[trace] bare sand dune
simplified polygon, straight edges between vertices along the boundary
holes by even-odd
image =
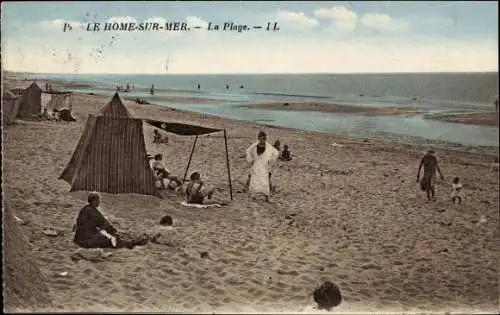
[[[31,246],[23,234],[21,224],[14,219],[14,217],[6,203],[5,204],[3,215],[3,270],[4,288],[3,292],[4,312],[24,312],[37,311],[51,306],[51,301],[45,279],[37,265],[37,263],[33,257],[33,252]]]
[[[431,115],[427,118],[438,120],[455,123],[464,124],[480,125],[489,126],[499,126],[499,118],[498,113],[494,112],[485,112],[483,113],[469,113],[449,115],[444,114],[442,115]]]
[[[278,190],[270,204],[252,200],[243,192],[248,170],[242,154],[262,127],[250,124],[163,108],[125,103],[136,117],[152,117],[169,121],[194,123],[209,127],[227,127],[235,201],[225,208],[195,209],[180,206],[180,199],[162,200],[147,196],[103,194],[102,209],[119,229],[140,232],[157,228],[157,223],[164,214],[173,215],[175,228],[171,235],[179,241],[171,246],[153,243],[131,250],[116,250],[103,262],[73,261],[72,226],[78,211],[85,203],[85,192],[69,193],[69,185],[57,179],[68,161],[84,128],[87,115],[96,112],[109,98],[75,94],[74,110],[77,123],[23,122],[4,129],[4,190],[18,216],[32,223],[23,230],[35,247],[35,257],[46,279],[56,310],[79,311],[118,310],[122,311],[299,312],[312,303],[312,290],[325,279],[336,282],[344,296],[344,303],[336,311],[407,311],[417,308],[422,311],[495,311],[498,306],[498,173],[490,172],[490,157],[444,151],[437,152],[447,181],[438,181],[438,202],[427,205],[417,188],[416,171],[422,149],[378,141],[362,142],[317,133],[265,127],[271,142],[278,138],[299,157],[288,163],[280,163],[272,175]],[[228,198],[224,143],[220,135],[201,136],[190,170],[200,171],[207,182],[226,189],[215,198]],[[182,177],[194,138],[171,135],[169,145],[152,144],[152,128],[145,126],[147,152],[163,153],[168,167]],[[452,205],[449,197],[452,176],[461,176],[465,187],[465,199],[463,205]],[[46,226],[59,231],[59,236],[51,237],[41,233]],[[202,258],[201,252],[208,252],[208,257]],[[15,259],[7,253],[5,260]],[[56,276],[67,271],[66,277]]]

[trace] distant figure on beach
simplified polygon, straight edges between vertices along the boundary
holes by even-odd
[[[274,148],[280,152],[281,150],[281,142],[278,140],[276,140],[273,145]]]
[[[150,90],[150,94],[153,95],[154,95],[154,85],[152,85]]]
[[[199,90],[200,90],[201,87],[199,83],[197,86],[198,91]]]
[[[316,303],[316,306],[306,308],[305,312],[310,313],[318,310],[327,311],[329,312],[333,308],[341,304],[342,300],[342,296],[340,291],[338,287],[330,281],[326,281],[318,287],[313,291],[313,298]]]
[[[229,85],[226,85],[226,89],[229,89]]]
[[[459,177],[455,177],[453,180],[452,187],[452,201],[455,205],[455,201],[459,202],[457,203],[460,204],[461,204],[462,200],[462,188],[463,188],[461,183]]]
[[[162,161],[162,154],[157,154],[154,156],[154,160],[151,165],[156,177],[158,184],[158,188],[164,189],[168,188],[175,189],[182,186],[182,182],[177,176],[171,175],[170,171],[165,167]]]
[[[48,91],[49,90],[48,85],[48,83],[46,83],[45,86],[45,90]]]
[[[290,151],[288,145],[284,145],[284,147],[283,151],[282,151],[279,159],[282,161],[290,161],[292,160],[292,156]]]
[[[438,161],[434,154],[436,152],[430,148],[422,158],[418,169],[417,178],[417,182],[420,182],[420,187],[422,191],[426,191],[428,201],[436,201],[435,194],[435,189],[436,173],[438,172],[442,180],[445,180],[439,167]],[[423,165],[424,171],[423,177],[421,181],[419,180],[420,176],[420,172]]]
[[[242,85],[241,84],[240,89],[243,89],[245,87]]]
[[[84,248],[128,248],[130,249],[136,246],[141,246],[147,244],[147,239],[139,239],[131,241],[124,240],[117,236],[117,231],[102,214],[98,209],[100,202],[100,197],[98,193],[94,192],[88,195],[88,204],[81,209],[78,215],[74,229],[75,234],[74,239],[74,243]]]
[[[48,114],[48,109],[45,107],[44,107],[42,115],[42,119],[45,120],[49,120],[51,119],[49,113]]]
[[[258,133],[258,141],[251,145],[246,151],[246,160],[251,166],[251,173],[249,176],[249,190],[254,199],[257,194],[264,194],[267,202],[269,198],[271,190],[270,184],[271,172],[272,167],[276,162],[279,156],[279,152],[270,144],[267,141],[267,135],[262,131]]]
[[[494,161],[491,166],[490,170],[493,171],[498,171],[499,169],[499,160],[497,156],[494,160]]]
[[[124,92],[130,92],[130,86],[127,82],[126,88]]]
[[[202,180],[201,179],[201,175],[197,172],[193,172],[190,177],[190,181],[186,189],[186,202],[189,204],[203,204],[205,197],[211,199],[214,192],[214,188],[206,188]]]

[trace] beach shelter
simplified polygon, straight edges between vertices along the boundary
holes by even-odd
[[[145,146],[142,120],[132,118],[119,97],[117,93],[96,115],[89,115],[85,129],[68,164],[59,178],[71,184],[71,191],[83,190],[104,192],[116,194],[123,193],[133,193],[157,196],[161,196],[154,183],[154,177],[149,165]]]
[[[9,124],[13,122],[17,116],[21,99],[20,97],[9,91],[7,91],[3,94],[2,101],[2,120],[3,124]]]
[[[188,136],[196,135],[185,173],[184,180],[188,171],[198,136],[215,132],[219,132],[223,130],[191,125],[133,118],[117,93],[111,99],[95,116],[90,114],[83,134],[70,161],[59,178],[69,183],[72,191],[84,190],[89,191],[97,191],[117,194],[122,193],[134,193],[157,196],[161,196],[155,184],[155,180],[147,158],[143,128],[143,122],[172,133]],[[227,145],[226,131],[224,129],[226,148],[226,154],[231,198],[232,200],[232,190]]]
[[[43,92],[42,97],[42,104],[49,112],[55,109],[59,110],[66,109],[72,110],[73,96],[73,92],[63,91],[56,91],[52,90]]]
[[[227,142],[227,133],[226,129],[216,129],[193,125],[178,123],[172,123],[155,120],[144,120],[149,124],[162,130],[184,136],[195,136],[190,155],[183,177],[183,181],[185,181],[187,176],[194,152],[198,138],[201,135],[209,134],[224,131],[224,136],[226,159],[226,164],[228,175],[228,181],[230,192],[230,197],[233,201],[232,186],[228,149]]]
[[[41,108],[41,100],[42,90],[34,81],[29,87],[24,90],[21,101],[19,106],[18,115],[16,115],[20,118],[27,118],[36,117],[41,114],[42,109]]]

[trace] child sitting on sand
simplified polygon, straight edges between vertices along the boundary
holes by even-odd
[[[462,185],[460,182],[459,177],[455,177],[453,180],[452,187],[452,202],[455,204],[456,199],[460,205],[461,204],[462,198]]]
[[[290,153],[288,145],[284,145],[284,148],[279,158],[282,161],[288,161],[292,160],[291,151]]]
[[[204,198],[207,197],[211,199],[214,192],[214,189],[204,189],[204,184],[201,179],[201,175],[197,172],[193,172],[190,177],[190,182],[187,186],[186,191],[186,200],[188,204],[203,204]]]
[[[162,161],[162,154],[157,154],[154,156],[154,160],[151,165],[154,172],[160,182],[159,188],[165,189],[168,187],[177,187],[182,186],[182,181],[178,178],[176,176],[170,175],[170,173],[165,167]],[[167,180],[167,185],[165,185],[165,181],[163,180]]]

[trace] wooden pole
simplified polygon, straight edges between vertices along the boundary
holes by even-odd
[[[192,160],[192,157],[194,152],[198,137],[198,135],[196,135],[192,148],[188,163],[187,165],[183,179],[183,182],[185,182],[187,175],[190,164]]]
[[[226,155],[226,160],[228,175],[229,184],[230,192],[230,199],[233,200],[232,184],[231,179],[230,166],[228,150],[227,139],[227,133],[225,127],[224,129],[224,136]]]

